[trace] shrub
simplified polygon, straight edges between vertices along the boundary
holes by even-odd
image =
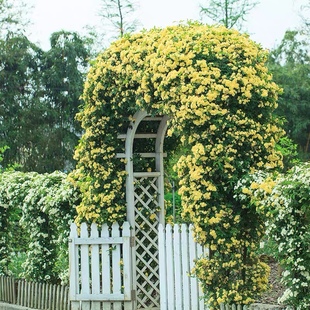
[[[239,189],[244,192],[243,199],[247,199],[251,197],[252,204],[256,207],[259,213],[263,214],[266,218],[267,236],[277,245],[275,254],[284,270],[282,274],[282,282],[287,289],[279,301],[300,310],[309,309],[310,305],[310,163],[303,163],[294,167],[285,174],[277,174],[271,175],[265,172],[256,173],[246,180],[239,182]]]
[[[0,222],[1,226],[0,235],[1,245],[0,260],[2,264],[1,272],[7,274],[11,273],[8,267],[10,263],[11,252],[21,251],[23,253],[27,252],[27,257],[22,266],[24,272],[19,275],[29,280],[56,282],[65,280],[67,276],[66,270],[60,270],[59,266],[63,266],[62,262],[65,257],[67,259],[68,246],[67,246],[69,230],[69,222],[74,220],[75,214],[75,210],[74,206],[78,203],[79,198],[79,194],[69,181],[68,183],[66,174],[59,172],[48,174],[13,172],[5,172],[0,175]],[[22,239],[19,244],[15,244],[16,237],[20,231],[20,226],[22,233],[26,235],[27,244],[20,243],[26,239]]]

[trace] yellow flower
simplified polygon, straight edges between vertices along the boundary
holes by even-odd
[[[153,213],[149,216],[150,220],[152,220],[156,219],[157,216],[155,216],[157,215]]]
[[[210,230],[209,234],[215,239],[217,238],[217,234],[216,234],[215,230],[211,229],[213,230]]]
[[[247,188],[242,188],[242,193],[247,195],[251,195],[252,194],[251,190],[250,190]]]
[[[211,243],[210,248],[212,251],[216,251],[217,250],[217,246],[214,244],[212,244]]]

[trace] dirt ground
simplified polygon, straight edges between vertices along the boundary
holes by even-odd
[[[271,287],[261,298],[257,300],[257,302],[266,304],[270,304],[277,305],[278,303],[278,298],[282,296],[285,290],[285,287],[280,283],[281,271],[281,270],[277,262],[271,258],[269,258],[267,262],[271,269],[269,280]]]

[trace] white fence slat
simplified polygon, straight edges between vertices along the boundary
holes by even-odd
[[[187,225],[182,223],[181,228],[181,248],[182,270],[182,277],[183,289],[182,293],[183,299],[183,309],[192,309],[190,303],[190,280],[189,276],[190,272],[189,265],[189,255],[188,248],[189,250]]]
[[[25,298],[24,300],[25,292],[24,294],[25,290],[25,281],[21,280],[20,283],[20,291],[19,289],[20,297],[20,305],[23,306],[24,306]]]
[[[131,276],[131,262],[130,243],[130,239],[131,235],[130,230],[130,226],[128,222],[124,222],[122,229],[123,245],[123,277],[124,295],[124,299],[126,300],[130,300],[131,298],[132,281]],[[132,308],[132,303],[127,301],[125,301],[124,306],[124,310],[131,310]]]
[[[159,275],[161,280],[160,283],[160,309],[163,310],[167,310],[168,305],[167,304],[168,299],[167,292],[167,280],[166,257],[167,259],[166,252],[165,231],[163,224],[159,224],[158,231],[158,237],[159,257]]]
[[[38,283],[35,283],[34,286],[34,296],[33,300],[34,298],[33,304],[33,308],[39,309],[37,308],[39,308],[38,305]]]
[[[113,280],[112,284],[113,294],[121,294],[121,285],[122,287],[121,278],[121,269],[120,271],[121,264],[121,260],[120,245],[117,244],[112,246],[112,276]],[[112,226],[112,237],[119,237],[120,233],[119,226],[116,222]],[[121,310],[122,308],[122,303],[120,302],[114,302],[113,305],[113,310]]]
[[[52,287],[52,308],[50,309],[55,309],[55,306],[57,298],[57,291],[56,284],[53,284]]]
[[[31,297],[31,283],[29,282],[25,282],[26,284],[26,292],[28,293],[26,293],[28,297],[26,301],[26,307],[31,307],[32,298]]]
[[[174,264],[175,290],[175,297],[176,301],[175,306],[176,304],[176,310],[182,310],[182,280],[181,274],[182,272],[181,267],[181,263],[180,242],[180,233],[179,229],[180,229],[178,224],[175,224],[174,227],[173,244],[173,248],[174,254],[173,252]]]
[[[105,294],[110,294],[111,292],[110,270],[110,257],[109,244],[102,244],[101,246],[102,258],[102,262],[101,260],[102,266],[102,293]],[[103,224],[102,227],[101,233],[101,237],[109,237],[109,228],[107,224]],[[111,303],[108,301],[103,301],[102,306],[103,310],[110,310],[111,308]]]
[[[91,280],[92,294],[100,294],[100,275],[99,270],[100,270],[99,249],[99,245],[94,243],[91,247],[91,276],[92,276]],[[98,229],[97,225],[94,223],[92,223],[91,228],[91,238],[98,239],[99,236]],[[100,310],[100,302],[94,301],[93,301],[91,305],[91,309],[94,310]]]
[[[89,277],[90,273],[89,262],[89,246],[85,244],[86,245],[82,244],[81,247],[81,294],[84,295],[90,295],[90,281]],[[81,232],[80,234],[81,238],[88,238],[88,228],[86,223],[82,223],[81,226]],[[88,310],[90,309],[90,305],[89,301],[82,301],[81,304],[81,309],[84,310]]]
[[[172,232],[172,228],[170,224],[167,224],[166,229],[166,249],[167,257],[171,259],[170,260],[168,264],[167,262],[167,277],[169,280],[169,285],[167,286],[168,300],[168,310],[175,310],[175,293],[174,276],[174,272],[173,251]]]
[[[190,225],[188,234],[189,240],[189,262],[190,272],[194,267],[194,261],[197,257],[196,244],[194,240],[193,233],[193,225]],[[191,295],[191,305],[192,309],[197,309],[204,310],[200,308],[199,309],[199,305],[198,286],[197,279],[193,277],[190,277]]]
[[[48,283],[47,284],[47,297],[48,295],[47,302],[47,309],[51,309],[52,303],[52,284]]]
[[[199,309],[205,309],[205,305],[204,302],[202,289],[200,285],[198,283],[198,287],[199,303]],[[197,254],[197,258],[200,258],[201,257],[203,253],[203,249],[201,245],[197,243],[195,244],[197,251],[196,249]]]
[[[69,292],[67,286],[52,284],[35,282],[23,280],[16,280],[12,277],[4,276],[0,276],[0,300],[7,303],[14,305],[26,307],[30,309],[62,310],[64,309],[69,310],[68,307],[69,306],[68,299]],[[66,304],[66,308],[62,307]]]
[[[46,283],[41,283],[41,292],[40,305],[40,309],[45,309],[46,292]]]
[[[77,261],[78,261],[78,249],[79,248],[75,247],[74,241],[78,236],[77,229],[77,225],[73,222],[70,227],[69,246],[69,281],[70,285],[69,290],[70,300],[72,300],[71,305],[71,309],[74,310],[78,310],[79,308],[79,302],[74,301],[75,297],[79,292],[78,290],[79,288],[78,276],[79,272]],[[45,291],[45,286],[43,286],[43,291],[42,293],[44,297]],[[42,306],[46,306],[43,303]]]

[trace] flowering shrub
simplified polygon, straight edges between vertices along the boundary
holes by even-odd
[[[246,304],[252,302],[257,295],[267,288],[268,266],[259,261],[254,252],[264,229],[263,220],[252,206],[244,204],[234,196],[234,186],[243,175],[257,169],[274,169],[282,164],[281,156],[274,147],[282,132],[272,114],[276,104],[279,89],[273,82],[265,66],[267,55],[261,47],[236,31],[220,27],[211,27],[195,23],[162,28],[121,38],[97,58],[89,72],[83,95],[86,107],[77,115],[85,131],[75,155],[78,162],[76,169],[71,176],[82,192],[82,203],[77,207],[78,214],[77,221],[102,221],[107,222],[122,221],[125,216],[125,174],[124,163],[114,155],[123,151],[123,142],[116,138],[118,134],[125,132],[136,111],[145,110],[152,115],[165,114],[170,116],[168,135],[183,145],[187,153],[182,155],[175,166],[180,182],[180,192],[184,211],[183,215],[194,223],[197,240],[210,248],[210,258],[202,258],[196,262],[195,273],[202,282],[207,301],[213,310],[221,302]]]
[[[79,195],[70,182],[66,181],[67,175],[58,171],[51,174],[26,173],[18,172],[5,172],[0,175],[0,208],[1,240],[6,242],[1,244],[1,260],[3,260],[3,266],[7,266],[8,252],[12,251],[11,241],[14,236],[14,227],[11,225],[13,216],[19,215],[15,219],[23,228],[25,233],[29,236],[29,241],[27,253],[27,258],[23,266],[23,273],[21,276],[29,280],[34,280],[41,281],[46,280],[53,282],[66,279],[68,266],[67,257],[67,238],[69,231],[69,222],[73,220],[75,215],[74,205],[78,203]],[[2,267],[2,273],[8,273],[9,271]]]
[[[249,189],[243,181],[243,190],[247,195],[252,197],[252,201],[256,206],[259,212],[266,214],[266,220],[267,234],[278,246],[277,256],[284,270],[282,277],[282,282],[287,289],[284,293],[279,302],[285,303],[301,310],[310,308],[310,163],[305,163],[292,168],[286,175],[269,175],[265,173],[261,173],[253,175],[251,184]]]

